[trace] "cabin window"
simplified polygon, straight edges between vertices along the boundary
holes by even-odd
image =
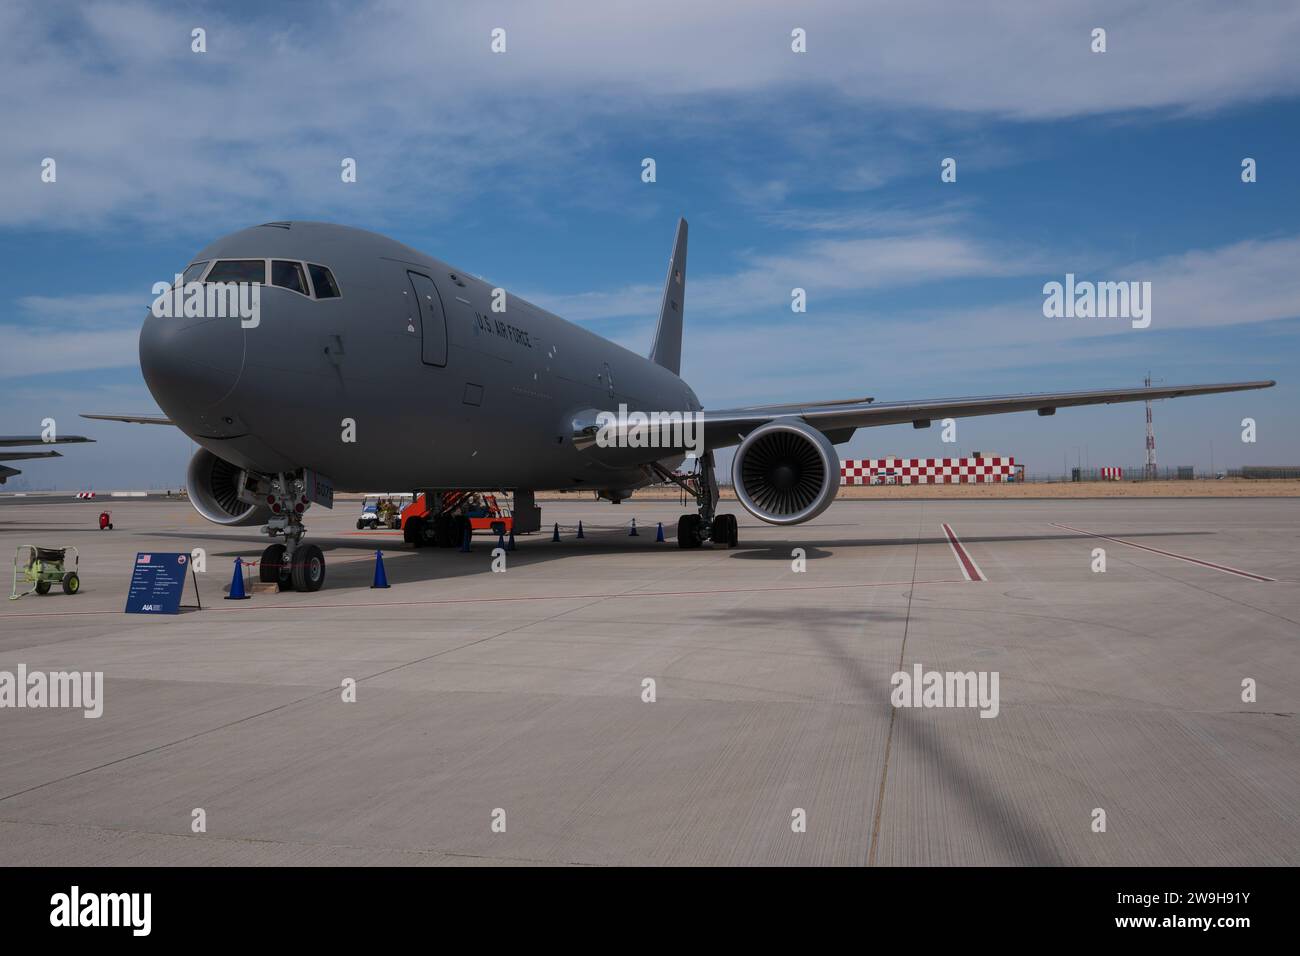
[[[207,282],[245,283],[264,284],[266,277],[266,267],[265,260],[259,259],[246,259],[244,260],[223,260],[215,263],[207,278]]]
[[[320,299],[339,297],[340,293],[330,270],[323,266],[309,263],[308,268],[315,291],[316,297]]]

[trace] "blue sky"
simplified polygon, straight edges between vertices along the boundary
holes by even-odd
[[[23,468],[32,488],[177,485],[191,444],[172,430],[81,421],[77,411],[137,412],[155,408],[135,366],[135,337],[153,282],[168,278],[211,238],[263,220],[320,218],[378,230],[489,279],[643,353],[648,348],[676,216],[692,222],[683,373],[709,407],[872,394],[882,400],[1137,384],[1148,369],[1169,383],[1278,378],[1272,391],[1167,402],[1155,406],[1161,464],[1231,465],[1300,462],[1296,375],[1300,343],[1300,58],[1300,7],[1289,3],[953,3],[572,3],[191,5],[105,2],[85,7],[15,2],[0,8],[0,53],[6,96],[0,104],[0,382],[6,393],[0,432],[37,432],[44,416],[100,442]],[[1141,405],[961,421],[956,451],[996,450],[1045,473],[1086,454],[1092,464],[1138,465],[1144,452]],[[1044,318],[1042,285],[1070,273],[1098,281],[1151,281],[1153,324]],[[844,456],[952,454],[938,434],[897,427],[859,431]],[[790,312],[790,289],[807,289],[808,313]],[[357,159],[358,183],[340,182],[341,158]],[[1258,443],[1242,444],[1240,420],[1257,419]],[[1258,161],[1258,183],[1241,183],[1242,157]],[[40,182],[41,159],[56,158],[58,182]],[[190,52],[192,28],[206,29],[208,53]],[[1089,51],[1092,28],[1107,29],[1107,52]],[[942,158],[957,159],[957,182],[940,182]],[[790,51],[792,28],[806,29],[808,53]],[[506,53],[489,52],[492,28],[506,29]],[[656,159],[657,182],[641,182],[641,159]]]

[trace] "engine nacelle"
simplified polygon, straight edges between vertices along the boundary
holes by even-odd
[[[243,469],[222,459],[201,447],[193,456],[188,466],[186,482],[189,499],[196,511],[208,521],[227,526],[242,526],[264,524],[271,514],[269,506],[248,501],[252,477]]]
[[[826,435],[800,419],[771,421],[751,432],[738,447],[732,465],[733,482],[739,502],[749,513],[766,522],[779,525],[792,525],[807,521],[821,514],[834,499],[839,487],[840,471],[838,456]]]

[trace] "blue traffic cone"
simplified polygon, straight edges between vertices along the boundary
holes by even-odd
[[[506,550],[512,552],[516,550],[516,545],[515,536],[512,530],[507,541]]]
[[[558,542],[561,540],[559,530],[558,521],[554,525],[553,535],[552,542]]]
[[[504,550],[506,549],[506,546],[504,538],[504,532],[500,531],[498,533],[498,541],[497,548]]]
[[[372,589],[386,589],[390,587],[386,577],[385,567],[383,562],[382,551],[375,551],[376,560],[374,574],[374,580],[371,586]]]
[[[472,530],[470,526],[466,524],[462,543],[459,549],[460,553],[469,553],[471,550],[471,536]]]
[[[586,536],[584,534],[582,521],[580,519],[578,526],[576,537],[578,539],[582,539]]]
[[[659,522],[657,527],[656,538],[656,543],[661,543],[665,542],[665,537],[662,522]]]
[[[638,536],[635,517],[632,518],[630,533],[629,531],[629,536]]]
[[[234,564],[234,572],[228,595],[224,599],[233,600],[239,600],[248,599],[248,595],[245,592],[243,577],[243,564],[241,558],[236,557]]]

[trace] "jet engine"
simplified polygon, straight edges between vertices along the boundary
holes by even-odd
[[[268,505],[254,502],[252,492],[257,479],[241,468],[222,459],[201,447],[193,456],[188,466],[186,482],[190,502],[198,513],[209,521],[226,526],[242,526],[264,524],[272,513]]]
[[[740,503],[749,513],[766,522],[779,525],[792,525],[807,521],[821,514],[834,499],[839,486],[840,472],[838,456],[827,436],[800,419],[772,421],[752,431],[739,446],[734,457],[732,471],[735,490]]]

